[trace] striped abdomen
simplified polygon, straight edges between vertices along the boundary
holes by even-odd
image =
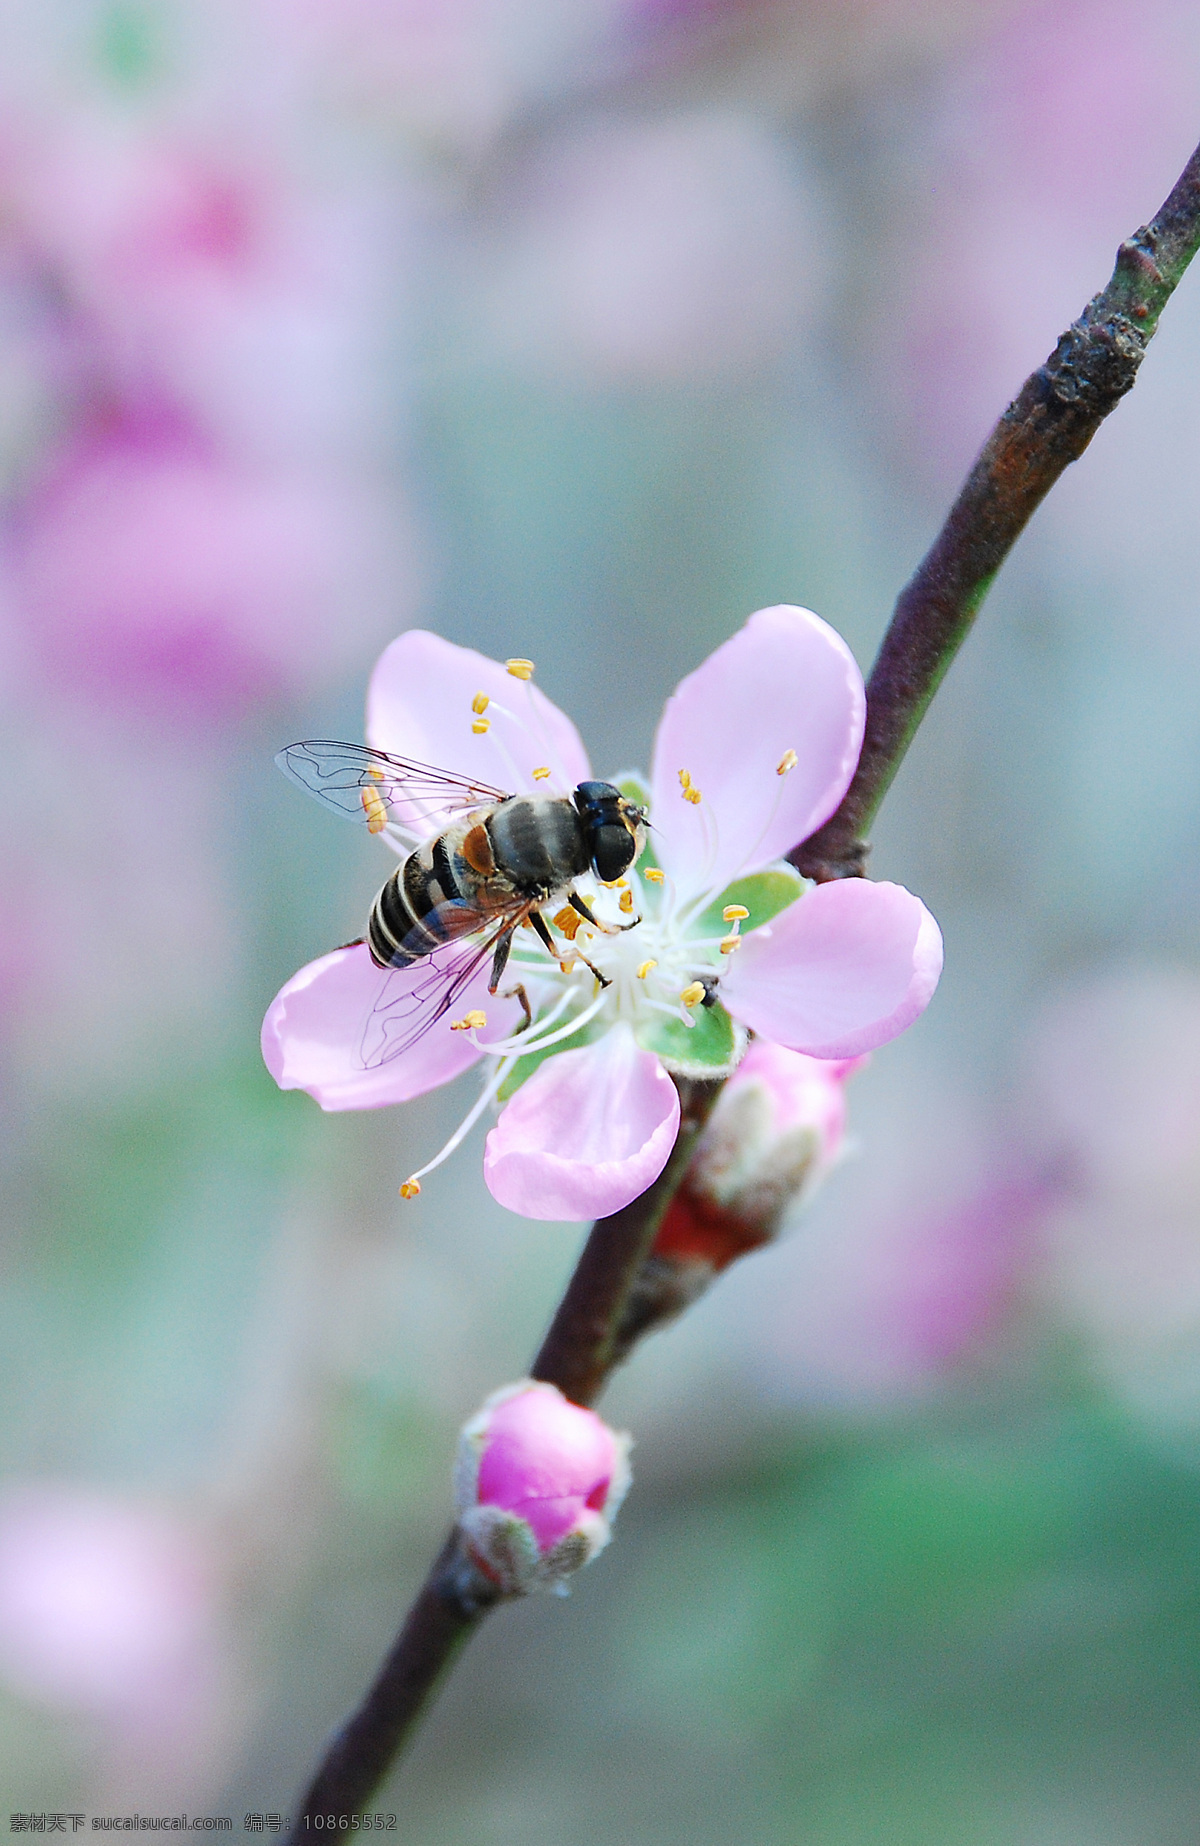
[[[483,816],[473,815],[415,850],[389,879],[372,905],[367,938],[372,958],[381,967],[405,967],[429,955],[451,937],[508,915],[516,922],[525,906],[541,903],[588,868],[588,852],[582,824],[572,802],[559,798],[511,797]],[[461,910],[450,919],[460,927],[449,928],[439,909],[446,904],[469,905],[479,922],[463,931]]]
[[[368,924],[368,943],[373,960],[381,967],[404,967],[430,954],[449,938],[436,909],[445,902],[476,902],[479,877],[443,835],[415,850],[386,882],[373,903]]]

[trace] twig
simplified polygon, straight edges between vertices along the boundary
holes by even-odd
[[[502,1597],[461,1548],[456,1530],[451,1530],[366,1700],[336,1735],[301,1805],[299,1825],[354,1814],[370,1797],[417,1724],[443,1676],[475,1628]],[[632,1288],[722,1084],[679,1080],[682,1114],[675,1149],[659,1180],[629,1206],[595,1224],[531,1371],[531,1376],[554,1384],[576,1403],[590,1404],[627,1348],[616,1349],[615,1339]]]
[[[652,1187],[620,1212],[595,1224],[530,1373],[533,1377],[554,1384],[575,1403],[590,1404],[599,1393],[613,1368],[629,1352],[628,1341],[618,1347],[618,1335],[630,1296],[668,1206],[686,1170],[694,1145],[722,1086],[719,1082],[677,1080],[682,1106],[680,1131],[669,1163]]]
[[[866,738],[857,773],[836,815],[790,856],[804,874],[819,879],[860,875],[867,850],[862,838],[922,717],[1009,549],[1046,493],[1132,384],[1157,318],[1200,243],[1200,148],[1154,221],[1121,246],[1113,279],[1059,342],[1055,354],[1031,377],[992,433],[933,547],[899,601],[870,678]],[[499,1596],[450,1533],[367,1699],[334,1740],[300,1808],[299,1821],[348,1819],[371,1798],[458,1651]],[[630,1296],[720,1084],[680,1084],[683,1115],[675,1152],[656,1183],[630,1206],[595,1225],[535,1363],[531,1375],[555,1384],[576,1402],[591,1403],[630,1346]]]
[[[802,873],[819,881],[862,874],[867,849],[864,836],[937,688],[970,628],[1001,564],[1037,507],[1067,466],[1083,452],[1101,423],[1132,385],[1160,314],[1200,244],[1200,149],[1196,151],[1156,218],[1120,247],[1112,280],[1061,338],[1053,355],[1029,378],[988,439],[935,542],[899,600],[868,681],[866,737],[856,774],[836,814],[789,856]]]

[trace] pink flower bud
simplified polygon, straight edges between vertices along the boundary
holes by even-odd
[[[566,1593],[565,1578],[593,1558],[609,1542],[612,1521],[631,1480],[627,1460],[630,1437],[614,1432],[592,1411],[572,1403],[552,1384],[525,1379],[493,1393],[462,1431],[455,1480],[460,1530],[474,1562],[508,1595],[544,1590]]]
[[[761,1039],[754,1042],[719,1097],[680,1186],[667,1209],[651,1251],[638,1274],[615,1337],[615,1354],[621,1359],[645,1333],[674,1319],[704,1293],[720,1270],[778,1235],[788,1211],[809,1196],[841,1155],[845,1124],[845,1080],[868,1059],[820,1060]]]
[[[810,1194],[840,1156],[845,1128],[845,1080],[866,1061],[863,1057],[834,1061],[819,1060],[763,1040],[756,1040],[720,1096],[654,1246],[656,1255],[692,1256],[719,1271],[738,1256],[777,1235],[788,1209]]]

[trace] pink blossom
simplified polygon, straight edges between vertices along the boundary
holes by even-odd
[[[679,1116],[673,1076],[724,1077],[736,1069],[751,1030],[789,1049],[831,1061],[856,1057],[895,1036],[925,1009],[941,970],[941,935],[924,905],[901,886],[858,879],[811,889],[779,859],[834,812],[851,778],[861,745],[865,701],[859,670],[841,638],[807,609],[779,606],[760,611],[676,688],[658,728],[648,789],[639,793],[653,817],[652,850],[629,872],[625,911],[595,879],[577,881],[608,933],[588,933],[585,952],[609,983],[602,989],[566,940],[560,962],[520,936],[512,960],[531,998],[535,1021],[527,1033],[513,1032],[515,1002],[463,995],[463,1013],[477,1007],[488,1023],[447,1047],[452,1020],[440,1022],[395,1059],[369,1056],[370,994],[379,980],[364,946],[335,951],[287,982],[267,1013],[262,1036],[265,1061],[282,1087],[306,1089],[326,1109],[370,1107],[418,1095],[485,1054],[495,1067],[485,1095],[511,1095],[488,1139],[484,1175],[501,1203],[530,1217],[580,1219],[617,1210],[645,1190],[668,1160]],[[576,729],[534,686],[513,680],[497,662],[414,631],[391,644],[375,671],[368,702],[368,736],[374,747],[453,768],[495,787],[565,798],[590,772]],[[480,693],[490,700],[487,732],[471,729]],[[408,813],[407,825],[428,835],[445,823]],[[400,985],[428,977],[420,965],[388,979]],[[551,1050],[536,1067],[522,1059]]]
[[[210,1671],[214,1591],[199,1546],[179,1524],[168,1517],[131,1504],[64,1487],[11,1488],[0,1507],[0,1674],[16,1691],[48,1704],[134,1720],[189,1710]]]
[[[336,670],[369,637],[373,609],[378,612],[387,546],[382,521],[366,497],[346,484],[235,461],[170,421],[125,421],[77,444],[19,510],[10,539],[8,560],[15,608],[62,677],[169,693],[207,711],[231,707],[270,692],[297,693]]]
[[[563,1578],[591,1560],[609,1541],[612,1521],[629,1486],[628,1437],[615,1433],[594,1412],[570,1402],[553,1384],[524,1380],[493,1393],[462,1432],[455,1481],[461,1528],[469,1550],[485,1573],[509,1593],[563,1589]]]

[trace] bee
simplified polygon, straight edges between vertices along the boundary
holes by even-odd
[[[373,1018],[381,1026],[363,1060],[374,1065],[398,1055],[439,1022],[490,957],[489,993],[498,992],[518,926],[529,926],[554,958],[562,958],[542,911],[562,899],[578,918],[604,934],[635,927],[639,918],[617,925],[600,922],[573,882],[588,872],[610,885],[634,865],[645,843],[646,812],[607,781],[582,781],[571,796],[516,795],[404,757],[337,741],[313,740],[289,744],[274,759],[285,774],[324,804],[380,833],[392,821],[445,819],[443,830],[414,848],[388,879],[371,905],[365,941],[374,964],[393,981],[376,1002]],[[611,984],[572,941],[570,953],[585,963],[603,986]],[[523,986],[504,996],[520,999],[528,1023],[532,1012]]]

